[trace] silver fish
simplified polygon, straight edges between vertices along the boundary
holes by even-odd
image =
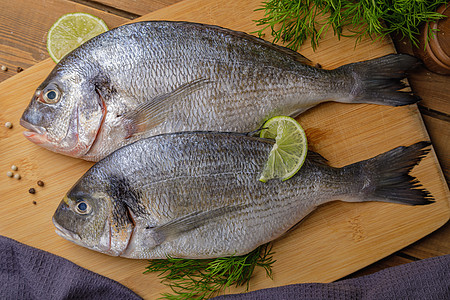
[[[167,256],[200,259],[245,254],[259,246],[281,236],[321,204],[337,200],[353,202],[380,201],[414,205],[425,205],[433,202],[432,197],[427,190],[421,188],[417,181],[408,174],[427,152],[428,142],[420,142],[408,147],[399,147],[370,159],[339,168],[330,167],[318,154],[310,153],[300,171],[287,181],[272,180],[262,184],[258,179],[273,145],[272,141],[234,133],[195,132],[166,134],[143,139],[121,148],[94,165],[72,188],[60,203],[53,217],[53,222],[59,235],[77,244],[109,255],[140,259],[166,258]]]
[[[368,61],[346,65],[334,70],[319,69],[311,66],[309,61],[298,53],[244,33],[209,25],[182,22],[153,21],[129,24],[111,30],[88,41],[62,59],[38,88],[21,119],[21,124],[28,130],[23,133],[29,140],[53,151],[88,160],[97,161],[118,148],[142,138],[163,133],[202,130],[248,132],[259,128],[268,118],[278,115],[294,116],[324,101],[336,101],[348,103],[372,103],[397,106],[415,103],[419,98],[407,93],[396,91],[403,87],[399,80],[405,77],[405,72],[417,64],[417,59],[407,55],[391,55]]]

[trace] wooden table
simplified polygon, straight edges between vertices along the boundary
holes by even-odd
[[[0,34],[1,38],[0,47],[0,64],[8,67],[8,71],[0,71],[0,82],[17,74],[18,68],[25,69],[49,57],[45,45],[47,29],[63,14],[78,11],[91,13],[103,19],[110,27],[114,27],[152,11],[174,4],[180,0],[150,0],[132,1],[132,5],[127,0],[100,0],[94,1],[84,0],[80,1],[56,0],[17,0],[13,1],[1,1],[0,6]],[[422,68],[410,76],[409,80],[413,91],[423,99],[418,105],[448,184],[450,177],[450,77],[437,75],[424,68]],[[384,268],[439,255],[450,254],[450,224],[447,223],[440,229],[410,246],[349,276],[353,277],[374,272]],[[412,53],[410,44],[393,37],[398,52]]]

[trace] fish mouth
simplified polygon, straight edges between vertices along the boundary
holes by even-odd
[[[54,217],[53,216],[52,221],[53,223],[56,228],[55,232],[60,236],[68,240],[77,244],[79,243],[81,239],[79,235],[59,225],[56,221]]]
[[[20,119],[20,125],[26,129],[28,131],[24,131],[23,134],[26,138],[32,142],[37,144],[41,144],[47,141],[47,133],[46,129],[40,126],[35,125],[28,122],[23,119]]]

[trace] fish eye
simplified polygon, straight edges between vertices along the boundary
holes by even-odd
[[[75,211],[80,214],[87,214],[91,211],[91,207],[90,206],[86,201],[82,200],[75,205]]]
[[[45,103],[52,104],[58,102],[60,97],[60,92],[56,89],[51,89],[47,91],[46,91],[43,96],[43,100]]]

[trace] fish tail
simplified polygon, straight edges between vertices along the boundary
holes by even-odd
[[[362,62],[348,64],[334,70],[339,73],[342,72],[351,77],[350,95],[347,99],[343,99],[343,102],[356,103],[368,103],[392,106],[401,106],[415,103],[422,98],[409,92],[399,91],[407,86],[402,81],[406,76],[407,71],[411,70],[420,64],[419,60],[413,56],[405,54],[391,54],[382,57]]]
[[[361,201],[361,197],[366,201],[376,201],[396,203],[410,205],[425,205],[435,202],[430,192],[423,188],[417,179],[409,174],[413,167],[418,164],[421,160],[430,150],[425,148],[431,145],[429,142],[419,142],[407,147],[398,147],[375,157],[346,167],[356,168],[360,183],[359,192],[346,201]]]

